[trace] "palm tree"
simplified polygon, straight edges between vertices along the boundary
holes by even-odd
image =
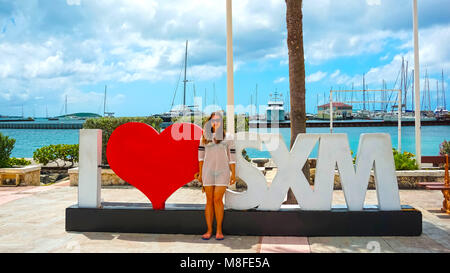
[[[305,98],[306,89],[305,86],[305,67],[304,58],[303,35],[303,30],[302,21],[303,17],[302,10],[302,0],[285,0],[287,8],[286,18],[287,24],[287,30],[288,34],[287,41],[289,56],[289,72],[290,94],[290,101],[291,139],[291,149],[296,138],[299,133],[306,133],[306,121]],[[297,202],[290,188],[288,194],[286,204],[295,204]],[[303,171],[307,179],[309,179],[309,164],[307,163],[303,169]]]

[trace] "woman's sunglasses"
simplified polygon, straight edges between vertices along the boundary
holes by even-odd
[[[221,119],[219,118],[215,119],[211,119],[211,122],[221,122]]]

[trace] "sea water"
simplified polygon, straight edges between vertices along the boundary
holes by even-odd
[[[0,133],[10,137],[16,139],[16,144],[11,156],[21,158],[32,158],[35,150],[39,148],[53,144],[78,144],[79,138],[79,130],[57,130],[15,129],[0,129]],[[421,132],[422,155],[439,155],[439,145],[445,140],[450,140],[450,126],[423,126]],[[358,149],[359,138],[362,133],[386,133],[390,134],[393,148],[397,148],[397,127],[336,127],[333,132],[336,133],[347,133],[350,147],[355,156]],[[414,126],[406,126],[402,128],[402,151],[407,151],[415,154],[415,130]],[[261,129],[251,128],[250,132],[260,132],[279,133],[282,135],[286,145],[290,145],[290,128],[283,128]],[[259,151],[255,149],[246,149],[249,156],[253,158],[269,158],[270,154],[266,151]],[[330,128],[307,128],[307,133],[330,133]],[[317,146],[313,151],[310,157],[317,157]]]
[[[450,126],[423,126],[421,129],[421,143],[422,155],[429,156],[439,155],[439,145],[445,140],[450,140]],[[333,129],[333,133],[343,133],[347,134],[350,147],[355,156],[358,150],[358,145],[361,134],[366,133],[388,133],[391,137],[392,147],[398,149],[398,127],[337,127]],[[401,150],[413,153],[415,154],[415,126],[406,126],[401,128]],[[281,128],[263,129],[251,128],[250,131],[255,132],[280,133],[282,135],[286,145],[290,145],[290,128]],[[255,149],[245,149],[251,158],[269,158],[270,155],[264,147],[262,152]],[[307,133],[326,133],[326,134],[330,133],[330,128],[322,127],[315,127],[306,129]],[[317,157],[318,148],[316,146],[309,157],[313,158]]]
[[[16,140],[15,146],[12,152],[11,157],[23,158],[32,158],[35,150],[42,147],[54,144],[78,144],[79,138],[79,130],[71,130],[57,129],[53,130],[45,129],[0,129],[0,133]]]

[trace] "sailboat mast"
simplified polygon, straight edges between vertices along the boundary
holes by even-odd
[[[422,93],[421,109],[425,110],[426,102],[425,104],[426,96],[426,89],[427,83],[426,85],[427,77],[427,71],[426,69],[424,83],[424,87]]]
[[[67,115],[67,94],[65,97],[65,115]]]
[[[442,86],[441,87],[443,95],[443,105],[445,111],[446,108],[446,99],[445,94],[444,81],[444,77],[443,68],[442,70],[442,83],[441,81]]]
[[[404,82],[404,77],[405,73],[404,72],[405,68],[404,63],[404,57],[402,57],[401,75],[400,91],[401,90],[403,94]],[[398,108],[398,109],[401,113],[403,109],[403,105],[399,105]]]
[[[430,89],[429,78],[427,78],[427,87],[428,103],[428,108],[430,112],[431,110],[431,104],[430,93]]]
[[[107,85],[105,85],[104,98],[104,111],[103,115],[105,118],[106,112],[106,104],[107,90]]]
[[[439,105],[439,82],[440,81],[436,80],[436,109]]]
[[[258,103],[258,84],[256,84],[255,96],[255,100],[256,110],[257,119],[259,119],[259,115],[258,106],[259,108]]]
[[[185,59],[184,76],[184,82],[183,80],[184,85],[184,89],[183,104],[183,111],[186,105],[186,88],[187,78],[186,80],[187,74],[187,57],[188,43],[188,39],[186,42]]]
[[[250,118],[253,114],[253,94],[251,94],[250,97]]]
[[[319,97],[319,93],[317,93],[317,97],[316,108],[318,114]]]
[[[353,102],[353,98],[354,92],[353,93],[354,88],[354,84],[352,81],[352,86],[351,99],[350,98],[351,102]]]
[[[415,112],[414,103],[414,92],[415,94],[414,87],[414,69],[412,69],[411,80],[411,108],[412,112]]]
[[[380,102],[381,106],[380,105],[382,112],[384,108],[385,95],[385,91],[384,84],[385,86],[384,82],[385,82],[383,78],[382,81],[382,89],[383,91],[381,93],[381,102],[382,100],[381,104]]]
[[[406,66],[404,74],[405,74],[404,81],[404,99],[405,111],[406,113],[407,107],[407,100],[408,84],[408,60],[406,63]]]
[[[365,74],[363,74],[363,110],[366,110],[366,105],[365,100],[366,102],[365,91]]]

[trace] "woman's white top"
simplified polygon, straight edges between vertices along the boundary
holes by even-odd
[[[236,164],[236,156],[235,145],[234,140],[231,134],[227,134],[224,140],[217,144],[213,141],[205,145],[200,143],[198,150],[198,157],[199,161],[203,161],[202,178],[204,186],[226,186],[229,184],[230,174],[230,169],[229,164]],[[213,134],[213,138],[216,136]]]

